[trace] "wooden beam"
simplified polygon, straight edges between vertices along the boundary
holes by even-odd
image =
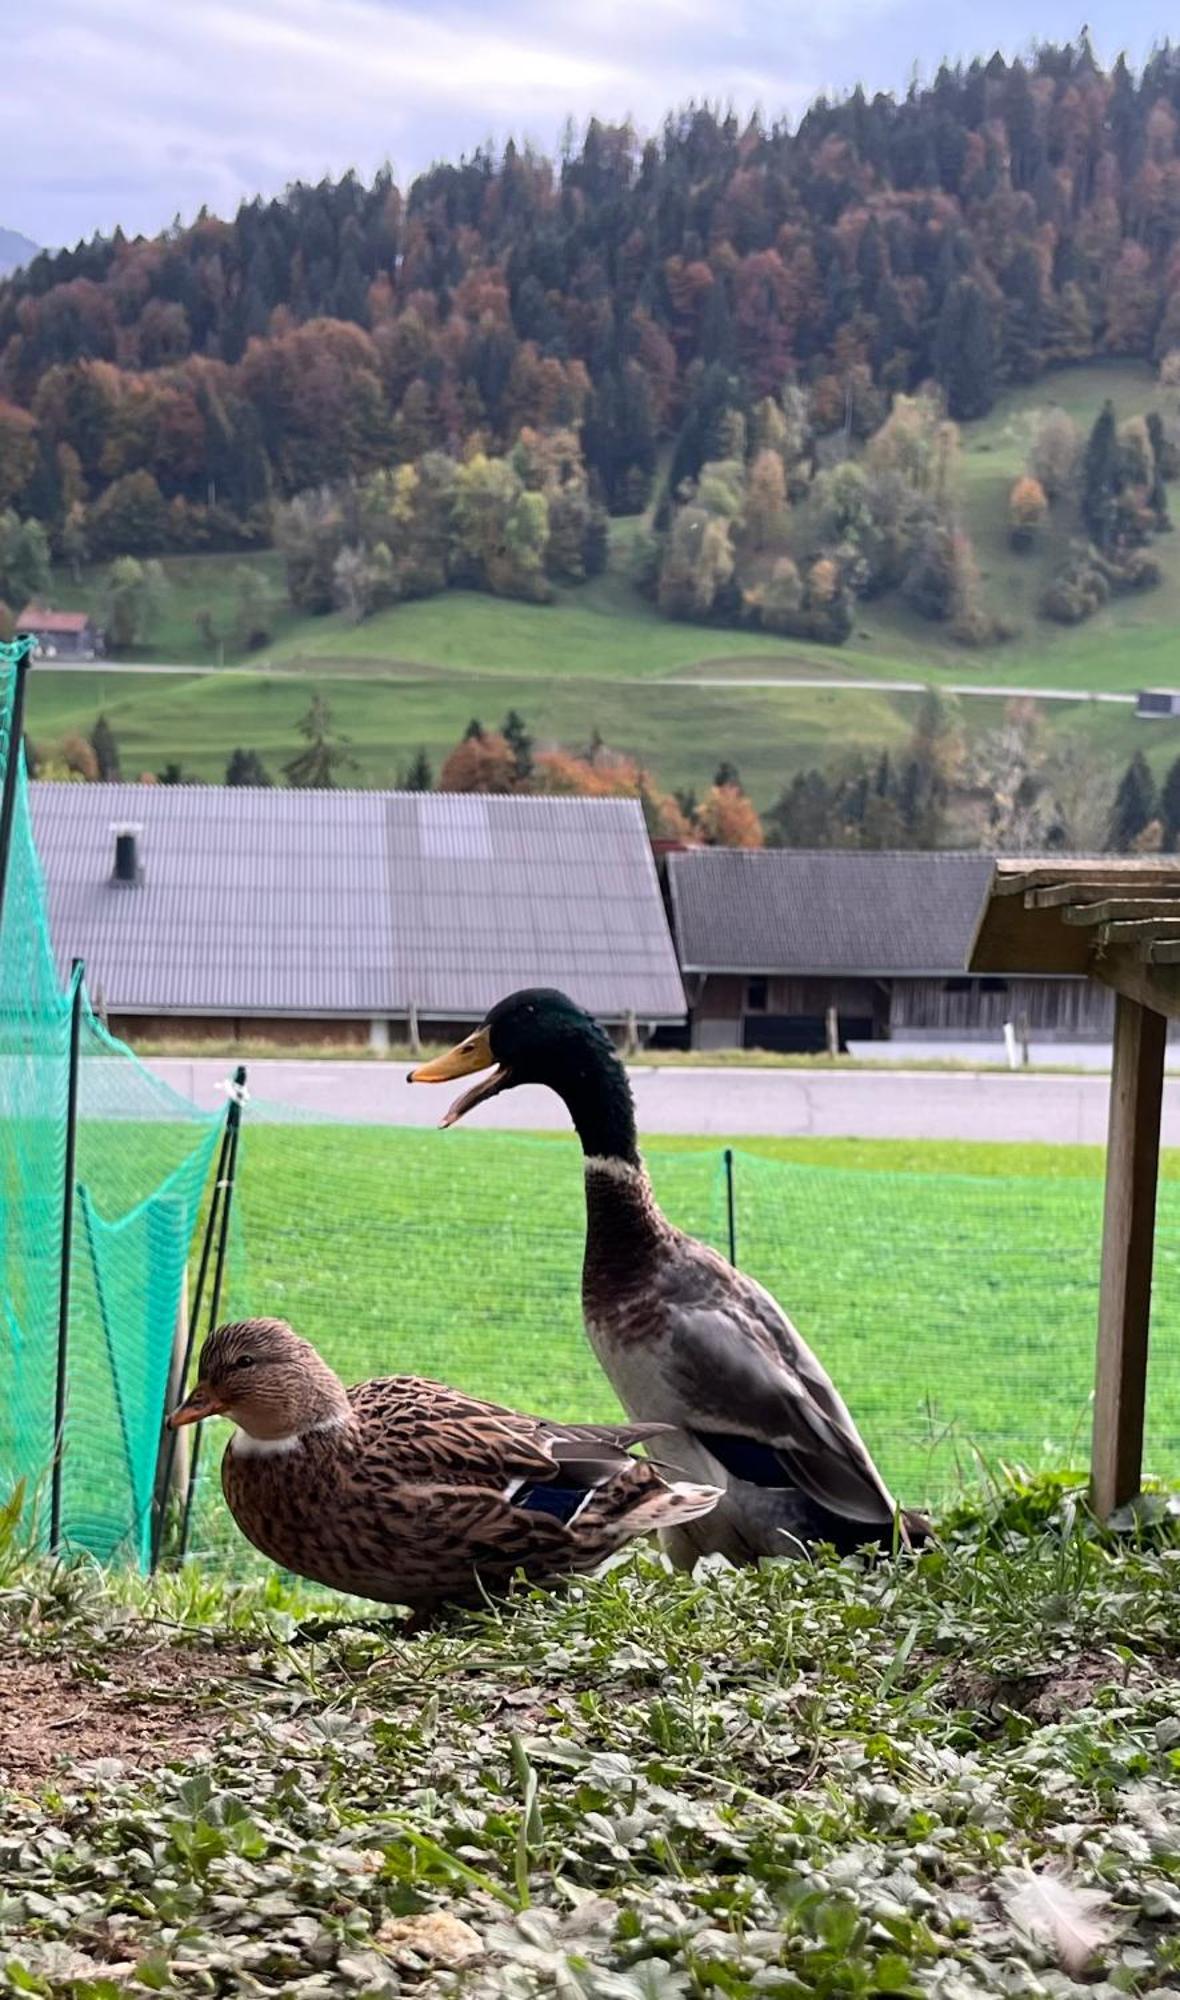
[[[973,943],[967,970],[984,973],[1030,973],[1084,976],[1090,969],[1091,939],[1087,931],[1062,924],[1057,908],[1040,911],[1027,909],[1022,898],[994,896],[987,905]]]
[[[1167,1024],[1162,1015],[1120,994],[1117,1000],[1110,1099],[1092,1459],[1092,1494],[1095,1510],[1102,1519],[1139,1493],[1141,1478],[1159,1145]]]
[[[1093,942],[1099,947],[1125,944],[1136,945],[1180,939],[1180,913],[1174,908],[1172,916],[1166,919],[1124,920],[1113,921],[1100,927]]]
[[[1030,910],[1047,909],[1063,911],[1069,906],[1077,905],[1087,907],[1104,899],[1110,899],[1111,884],[1100,881],[1080,881],[1072,880],[1026,890],[1023,899],[1025,908]]]
[[[1002,857],[997,860],[993,896],[1012,896],[1049,888],[1090,888],[1101,885],[1111,895],[1133,894],[1154,884],[1165,891],[1180,887],[1180,859],[1167,860],[1117,857],[1052,861],[1009,860]]]
[[[1122,947],[1092,957],[1090,968],[1093,977],[1119,994],[1171,1019],[1180,1018],[1180,962],[1150,963],[1133,951]],[[1148,946],[1150,950],[1170,950],[1170,945]]]
[[[1180,893],[1176,897],[1160,898],[1155,892],[1141,897],[1127,896],[1112,898],[1104,893],[1098,900],[1069,905],[1061,909],[1061,919],[1066,925],[1087,926],[1123,921],[1180,920]]]

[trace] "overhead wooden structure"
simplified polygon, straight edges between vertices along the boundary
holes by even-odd
[[[976,973],[1075,974],[1092,977],[1115,991],[1116,1007],[1108,1137],[1092,1456],[1093,1501],[1103,1518],[1138,1494],[1141,1481],[1156,1200],[1167,1021],[1180,1016],[1180,858],[1138,860],[999,860],[974,942],[968,969]]]

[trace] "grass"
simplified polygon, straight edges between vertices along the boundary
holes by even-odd
[[[271,589],[275,638],[280,641],[302,621],[287,605],[283,559],[276,551],[264,549],[225,555],[199,555],[165,558],[163,565],[170,586],[150,642],[128,655],[165,663],[189,663],[215,667],[221,656],[217,647],[210,649],[197,624],[198,615],[207,611],[223,641],[225,660],[233,661],[245,657],[236,635],[236,596],[233,574],[241,564],[263,572]],[[52,601],[59,608],[88,610],[100,617],[105,566],[94,566],[76,583],[64,567],[54,573]]]
[[[915,699],[868,692],[849,708],[852,697],[825,690],[664,687],[657,681],[642,682],[450,677],[404,678],[331,674],[261,677],[244,674],[204,677],[96,675],[38,669],[30,680],[28,725],[35,742],[90,728],[102,711],[119,739],[124,772],[131,777],[176,758],[191,776],[219,782],[235,745],[255,749],[275,774],[298,748],[296,724],[316,689],[329,695],[334,726],[350,738],[357,765],[351,782],[392,786],[405,763],[424,745],[436,769],[475,714],[490,727],[515,705],[539,739],[585,744],[596,728],[609,743],[626,747],[651,765],[666,785],[708,786],[718,757],[734,749],[751,792],[767,804],[800,767],[828,760],[835,747],[896,748],[909,736]]]
[[[767,806],[797,769],[851,751],[898,747],[909,734],[914,698],[885,691],[791,688],[800,677],[1126,691],[1177,679],[1175,632],[1180,620],[1180,550],[1165,538],[1157,546],[1166,581],[1155,593],[1117,601],[1079,630],[1056,626],[1034,615],[1041,584],[1070,528],[1064,521],[1035,556],[1019,557],[1007,545],[1007,492],[1025,457],[1031,411],[1058,402],[1087,427],[1108,393],[1121,416],[1169,402],[1144,365],[1116,362],[1060,371],[1003,397],[989,418],[964,428],[964,502],[990,602],[1021,629],[1009,643],[980,652],[963,651],[894,600],[862,607],[851,643],[839,649],[665,621],[631,588],[628,566],[634,523],[614,523],[613,563],[605,575],[543,607],[457,592],[383,613],[362,625],[281,614],[272,647],[249,663],[228,646],[235,671],[205,676],[105,677],[38,670],[31,687],[30,728],[36,739],[89,729],[101,709],[113,723],[129,773],[179,759],[194,777],[218,780],[235,745],[256,749],[277,770],[296,749],[295,722],[316,689],[329,692],[337,725],[354,739],[357,783],[389,785],[421,744],[438,764],[473,714],[491,723],[516,706],[540,739],[584,744],[594,732],[642,757],[669,786],[704,787],[721,755],[736,761],[757,804]],[[168,560],[175,587],[166,618],[143,657],[208,667],[215,660],[196,632],[195,615],[202,607],[231,627],[233,555]],[[1047,720],[1060,735],[1080,735],[1114,765],[1142,746],[1158,771],[1180,750],[1176,721],[1143,728],[1131,711],[1085,701],[1050,705]],[[983,699],[968,703],[965,724],[974,733],[995,724],[1002,704]],[[53,592],[64,604],[94,603],[95,579],[76,589],[64,581]],[[281,601],[281,562],[272,552],[245,558],[267,570]]]
[[[339,1621],[313,1642],[306,1615],[344,1612],[266,1574],[232,1586],[191,1566],[153,1582],[0,1555],[0,1927],[0,1994],[107,2000],[126,1994],[336,1996],[460,1993],[472,2000],[774,2000],[1172,1992],[1180,1975],[1177,1678],[1180,1635],[1176,1526],[1161,1498],[1154,1527],[1100,1536],[1065,1483],[1001,1482],[988,1507],[949,1524],[941,1548],[902,1565],[788,1564],[673,1578],[650,1556],[630,1556],[602,1578],[550,1596],[523,1592],[504,1608],[411,1640]],[[1072,1926],[1042,1929],[1052,1879]]]
[[[887,1477],[908,1502],[938,1501],[972,1476],[979,1454],[1041,1465],[1075,1460],[1088,1449],[1102,1201],[1101,1162],[1096,1149],[829,1141],[739,1142],[733,1153],[738,1262],[777,1295],[838,1382]],[[240,1225],[224,1313],[282,1315],[317,1343],[348,1381],[404,1369],[452,1382],[471,1392],[563,1419],[610,1419],[619,1409],[582,1333],[578,1296],[583,1233],[580,1159],[564,1138],[247,1122],[236,1213]],[[1167,1471],[1180,1447],[1180,1379],[1173,1348],[1180,1307],[1180,1158],[1168,1157],[1161,1194],[1148,1447],[1148,1467]],[[675,1222],[724,1249],[728,1246],[722,1143],[661,1140],[648,1153],[658,1196]],[[208,1452],[200,1533],[226,1548],[226,1525]]]

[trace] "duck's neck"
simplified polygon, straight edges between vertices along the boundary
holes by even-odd
[[[258,1437],[243,1428],[236,1429],[231,1439],[229,1448],[237,1459],[259,1459],[282,1458],[296,1452],[309,1437],[322,1433],[342,1433],[350,1428],[352,1420],[350,1411],[319,1419],[289,1433],[276,1436]]]
[[[616,1296],[619,1284],[642,1279],[667,1226],[656,1204],[638,1149],[632,1092],[620,1057],[605,1040],[587,1043],[563,1075],[560,1090],[580,1139],[584,1156],[587,1221],[584,1279],[585,1302],[591,1311]]]
[[[640,1166],[632,1094],[622,1061],[605,1036],[580,1041],[573,1059],[566,1062],[554,1085],[567,1107],[587,1159],[600,1159],[634,1167]]]

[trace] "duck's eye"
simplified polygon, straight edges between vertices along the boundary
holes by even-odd
[[[245,1355],[237,1358],[234,1364],[234,1368],[238,1370],[254,1366],[254,1357],[250,1355]]]

